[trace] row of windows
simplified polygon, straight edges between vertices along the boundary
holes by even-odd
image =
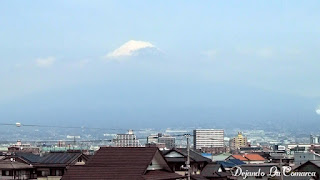
[[[63,174],[63,170],[61,169],[52,169],[49,171],[37,171],[37,175],[37,176],[41,177],[52,176],[62,176]],[[20,171],[15,171],[15,178],[19,179],[19,177],[23,176],[27,176],[31,178],[34,178],[36,176],[35,174],[31,174],[30,171],[22,170],[18,170]],[[1,174],[3,175],[1,176],[13,176],[13,170],[2,170]]]

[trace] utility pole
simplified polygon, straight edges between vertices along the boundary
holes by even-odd
[[[73,150],[76,144],[76,136],[74,136],[73,148]]]
[[[187,175],[187,180],[191,180],[191,174],[190,170],[191,172],[190,159],[190,147],[189,142],[190,134],[185,134],[185,136],[187,139],[187,159],[186,163]]]
[[[282,155],[280,158],[280,171],[281,175],[280,173],[281,177],[281,180],[285,179],[284,178],[283,174],[284,172],[282,162]]]

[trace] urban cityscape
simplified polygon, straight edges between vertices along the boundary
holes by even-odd
[[[318,179],[320,156],[320,135],[303,133],[283,133],[269,132],[264,130],[218,129],[191,128],[175,129],[170,128],[157,130],[153,129],[128,130],[78,127],[50,127],[31,125],[34,130],[38,133],[45,131],[47,139],[37,135],[35,140],[32,136],[14,140],[4,140],[3,136],[0,147],[1,155],[0,167],[2,172],[1,179],[130,179],[131,175],[121,172],[121,176],[110,172],[94,175],[91,168],[110,168],[108,164],[99,164],[101,156],[122,156],[123,160],[133,158],[142,159],[148,156],[149,151],[157,151],[156,156],[151,153],[153,157],[146,174],[135,174],[146,179],[243,179],[245,175],[240,175],[232,170],[239,167],[244,171],[254,172],[259,169],[262,174],[253,176],[249,175],[244,179]],[[28,125],[20,123],[13,124],[1,124],[2,127],[19,132],[18,136],[23,137],[23,129],[29,129]],[[304,172],[312,170],[315,174],[302,176],[288,173],[281,176],[283,167],[290,167],[293,173]],[[272,167],[276,167],[279,174],[270,175]],[[110,159],[105,159],[105,163],[123,163]],[[164,158],[162,164],[158,158]]]
[[[245,1],[233,0],[226,1],[212,0],[185,1],[179,0],[163,1],[129,0],[0,0],[0,180],[320,180],[320,50],[320,0],[249,0]]]

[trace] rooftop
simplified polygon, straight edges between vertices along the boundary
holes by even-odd
[[[176,179],[181,176],[172,172],[164,158],[158,149],[154,147],[101,147],[93,157],[83,166],[71,167],[68,171],[63,177],[62,180],[77,179],[77,180],[92,179],[92,180],[99,179],[99,180],[104,179],[135,179],[139,180],[148,179],[155,179],[153,180],[161,179],[161,177],[168,177],[165,179]],[[152,163],[157,163],[157,168],[153,169],[148,168],[154,164]]]

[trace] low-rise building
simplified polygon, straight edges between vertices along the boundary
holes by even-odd
[[[7,179],[5,180],[14,179],[26,179],[49,180],[47,179],[54,180],[60,180],[62,176],[67,170],[70,166],[80,166],[85,164],[88,159],[88,157],[80,152],[59,152],[49,153],[42,156],[29,153],[23,153],[20,152],[9,155],[7,155],[4,159],[0,160],[0,172],[2,172],[2,176],[0,176],[0,179]]]
[[[176,138],[171,136],[162,134],[163,133],[159,133],[157,134],[153,134],[148,136],[147,141],[148,146],[150,146],[150,144],[158,144],[157,148],[158,147],[162,147],[161,146],[163,143],[165,147],[164,148],[166,149],[170,149],[175,148],[175,142]]]
[[[184,177],[180,175],[175,173],[174,173],[161,153],[158,148],[146,147],[101,147],[97,152],[84,166],[74,166],[68,169],[67,173],[62,177],[62,180],[116,180],[114,179],[125,180],[174,180],[179,179]]]
[[[246,163],[247,164],[262,164],[267,162],[267,160],[260,155],[258,154],[235,154],[237,155],[232,155],[227,158],[226,160],[235,159],[241,160],[242,161]]]
[[[298,166],[293,169],[294,172],[315,172],[315,175],[311,177],[307,177],[305,178],[317,180],[320,179],[320,162],[319,160],[315,160],[313,161],[309,161],[305,162]]]
[[[40,148],[38,147],[34,147],[30,145],[32,144],[23,144],[19,139],[16,144],[13,144],[8,147],[8,151],[6,152],[11,153],[22,152],[27,153],[40,154]]]
[[[187,159],[187,155],[188,153],[186,148],[175,148],[168,151],[162,151],[164,156],[168,163],[171,168],[177,173],[178,173],[182,175],[186,173],[186,169],[185,168]],[[199,153],[193,150],[189,150],[190,157],[191,174],[200,174],[203,168],[210,162],[211,162],[211,159],[204,157]]]
[[[320,160],[320,154],[313,152],[295,152],[294,155],[294,164],[296,165],[300,165],[308,161]]]
[[[0,179],[8,180],[21,179],[36,179],[37,177],[35,173],[34,167],[30,164],[17,161],[13,158],[8,158],[10,159],[0,160]]]
[[[203,180],[226,180],[230,179],[231,175],[231,173],[229,171],[225,170],[223,166],[221,164],[212,162],[208,164],[207,164],[201,173],[201,177],[197,179],[203,178]],[[196,179],[195,177],[194,179]]]

